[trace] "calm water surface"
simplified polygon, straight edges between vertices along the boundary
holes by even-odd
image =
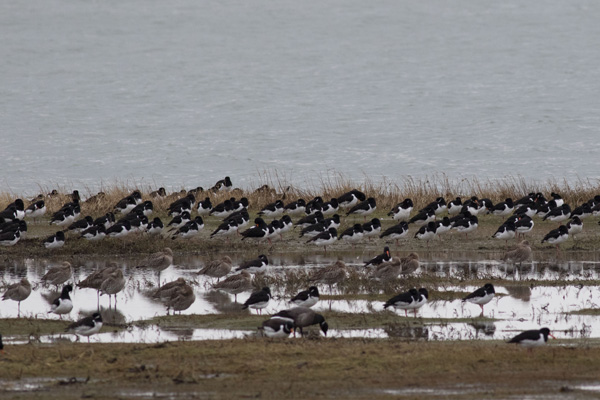
[[[167,2],[134,0],[130,1],[75,2],[58,0],[0,3],[0,72],[0,189],[32,194],[53,186],[97,190],[102,184],[120,182],[172,188],[206,186],[229,174],[237,187],[253,187],[263,180],[258,173],[277,170],[284,182],[310,186],[339,172],[359,183],[365,178],[398,180],[445,172],[451,179],[473,176],[490,179],[521,175],[529,180],[597,178],[600,125],[598,94],[600,90],[600,53],[598,49],[600,2],[589,0],[532,2],[515,0],[496,2],[431,0],[425,2],[381,0],[366,4],[362,1],[206,1],[178,0]]]

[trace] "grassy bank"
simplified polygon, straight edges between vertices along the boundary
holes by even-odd
[[[577,393],[579,398],[598,394],[577,389],[582,384],[597,384],[600,367],[600,348],[596,342],[571,346],[568,341],[554,343],[531,353],[499,341],[431,342],[403,342],[395,340],[323,339],[270,340],[247,339],[239,340],[162,343],[154,345],[138,344],[59,344],[51,346],[28,345],[12,346],[0,358],[0,391],[21,398],[68,399],[77,398],[176,397],[225,398],[440,398],[462,398],[480,396],[499,399],[514,396],[557,396],[566,391]]]

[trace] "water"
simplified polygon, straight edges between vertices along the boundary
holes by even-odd
[[[509,279],[505,285],[495,284],[497,295],[485,308],[485,315],[494,321],[476,320],[480,313],[479,306],[458,300],[450,301],[432,300],[418,311],[418,316],[425,318],[424,322],[403,319],[404,312],[397,310],[398,320],[376,328],[360,329],[340,329],[330,319],[329,337],[399,338],[411,340],[440,340],[507,339],[524,330],[548,326],[557,338],[579,339],[600,338],[600,317],[571,313],[583,309],[597,308],[597,286],[570,285],[569,280],[600,280],[600,263],[596,261],[567,261],[560,263],[537,262],[520,269],[512,270],[502,263],[495,261],[443,261],[435,259],[424,261],[415,274],[439,275],[442,287],[437,288],[429,287],[430,292],[456,291],[465,292],[474,291],[476,287],[460,287],[443,284],[445,276],[486,279]],[[230,329],[193,327],[188,324],[161,326],[150,323],[138,323],[167,313],[162,304],[150,298],[155,275],[136,268],[136,259],[125,259],[121,264],[127,278],[126,288],[118,294],[117,306],[109,309],[109,300],[103,295],[100,300],[101,312],[107,325],[92,340],[98,342],[126,342],[149,343],[179,340],[219,340],[255,336],[257,331],[242,327]],[[164,271],[162,279],[168,281],[183,277],[193,282],[196,302],[182,314],[191,315],[227,314],[233,320],[242,316],[241,306],[250,293],[241,293],[236,304],[233,296],[209,290],[213,280],[195,275],[206,259],[193,256],[177,259],[178,265]],[[50,261],[41,259],[29,260],[0,268],[0,280],[7,283],[15,282],[25,275],[35,287],[30,297],[21,303],[21,315],[32,318],[59,319],[56,315],[47,313],[50,301],[58,293],[52,293],[52,288],[43,288],[38,283]],[[312,308],[326,317],[329,312],[366,314],[383,311],[383,301],[351,300],[321,300]],[[287,271],[311,270],[331,261],[281,256],[274,257],[267,273],[271,275],[283,274]],[[75,288],[72,294],[74,309],[66,319],[76,319],[96,311],[97,299],[95,290]],[[283,292],[283,287],[272,287],[274,298],[263,311],[265,318],[283,309],[290,308],[289,294]],[[80,281],[97,268],[106,264],[106,260],[86,258],[84,263],[74,261],[75,269],[74,282]],[[1,303],[0,318],[17,318],[17,302],[5,301]],[[45,343],[74,339],[73,335],[56,333],[38,338]],[[32,339],[3,332],[6,343],[23,343]],[[361,269],[354,254],[346,254],[344,259],[348,265]],[[549,285],[544,281],[565,281],[562,286]],[[329,289],[322,285],[321,294],[327,294]],[[539,283],[531,287],[532,280]]]
[[[55,185],[81,189],[119,182],[174,188],[210,185],[229,174],[237,187],[256,187],[263,171],[277,171],[286,182],[304,186],[340,173],[359,183],[366,177],[376,180],[445,173],[452,179],[473,176],[495,178],[520,175],[529,180],[597,178],[596,160],[600,122],[596,104],[600,85],[600,53],[591,51],[600,32],[597,22],[600,4],[591,0],[532,2],[513,0],[493,3],[431,0],[426,2],[381,0],[367,5],[361,1],[301,2],[237,1],[232,2],[179,0],[171,2],[81,2],[38,1],[0,3],[0,56],[4,61],[0,76],[0,170],[7,171],[0,180],[3,190],[33,194]]]

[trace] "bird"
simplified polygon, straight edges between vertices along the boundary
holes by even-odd
[[[572,235],[575,240],[575,236],[583,231],[583,223],[579,217],[575,216],[571,218],[566,225],[567,230],[569,235]]]
[[[195,203],[195,196],[190,193],[184,197],[174,201],[168,206],[167,211],[167,215],[174,217],[181,216],[184,212],[190,214],[191,214],[193,208]]]
[[[364,193],[356,189],[354,189],[346,193],[345,193],[337,198],[338,203],[340,208],[346,209],[355,206],[359,202],[365,201],[366,197]]]
[[[21,232],[18,230],[14,231],[11,231],[0,233],[0,245],[5,246],[12,246],[14,245],[20,240],[21,236]]]
[[[62,289],[61,295],[52,302],[50,311],[47,313],[53,313],[59,315],[59,318],[62,319],[62,315],[70,313],[73,308],[73,304],[71,299],[69,293],[73,291],[73,287],[67,283]]]
[[[155,217],[153,220],[148,223],[148,226],[146,232],[154,235],[159,234],[163,231],[164,227],[164,225],[162,221],[159,217]]]
[[[250,273],[261,273],[265,272],[267,267],[269,263],[268,258],[264,254],[260,254],[257,259],[255,259],[243,262],[234,270],[237,272],[242,271],[246,271]]]
[[[64,246],[65,242],[65,236],[63,232],[62,231],[55,232],[57,233],[46,238],[43,242],[44,247],[48,249],[53,249],[58,248]]]
[[[262,323],[261,329],[266,337],[273,338],[288,338],[293,331],[293,322],[279,319],[268,319]]]
[[[230,199],[228,199],[218,204],[217,205],[212,207],[211,211],[209,213],[210,216],[214,216],[220,218],[225,218],[232,214],[234,212],[233,207],[233,206]]]
[[[550,210],[543,218],[543,220],[549,220],[555,222],[561,222],[566,220],[570,218],[571,214],[571,210],[568,204],[564,204],[559,207],[556,207]]]
[[[427,303],[429,294],[427,290],[428,289],[422,288],[418,289],[419,297],[416,303],[415,302],[413,307],[414,315],[416,318],[417,310],[423,306]]]
[[[272,295],[269,287],[264,287],[259,291],[253,292],[247,300],[243,303],[242,309],[252,308],[257,310],[258,314],[262,314],[262,309],[267,307],[269,301],[272,297]]]
[[[160,187],[158,190],[154,191],[153,191],[148,195],[153,198],[160,198],[168,196],[164,187]]]
[[[450,219],[446,216],[440,221],[435,221],[436,229],[436,235],[439,237],[444,234],[449,232],[451,230],[452,226]]]
[[[555,339],[555,338],[550,332],[549,328],[542,328],[538,330],[528,330],[521,333],[517,335],[506,343],[515,343],[524,347],[529,348],[541,346],[546,344],[549,336]]]
[[[319,292],[317,286],[312,286],[305,290],[298,293],[298,294],[291,298],[290,302],[299,307],[305,307],[309,308],[313,306],[318,302],[319,298]]]
[[[399,240],[407,236],[409,227],[407,221],[401,221],[400,223],[392,226],[387,229],[378,236],[381,238],[387,238],[392,239],[396,241],[396,245],[399,246]]]
[[[53,215],[51,219],[50,224],[54,224],[60,226],[67,226],[71,224],[75,220],[76,216],[80,211],[80,205],[75,205],[72,207],[68,207],[63,210],[59,210]]]
[[[70,263],[65,261],[59,265],[49,268],[47,272],[42,276],[41,281],[43,283],[58,286],[66,282],[72,278],[72,267]]]
[[[198,275],[206,275],[213,278],[217,278],[217,282],[223,277],[230,273],[232,269],[232,261],[229,256],[225,256],[220,259],[211,261],[205,264],[205,265],[198,273]]]
[[[515,237],[516,233],[516,227],[514,222],[510,221],[508,221],[500,226],[492,236],[492,238],[500,239],[501,240],[505,240],[507,245],[509,239],[513,239]]]
[[[137,201],[138,197],[132,194],[127,196],[123,198],[119,201],[117,203],[115,206],[114,211],[123,214],[127,214],[138,204]],[[141,195],[140,193],[140,197],[141,199]],[[135,191],[138,193],[140,192]]]
[[[502,259],[505,261],[510,261],[521,264],[522,263],[531,260],[532,252],[530,244],[527,240],[523,240],[518,244],[516,248],[510,251],[506,252]]]
[[[241,232],[242,240],[249,239],[261,240],[266,238],[266,237],[269,232],[269,227],[262,218],[258,217],[255,220],[255,225],[245,231]]]
[[[462,206],[463,206],[461,197],[457,197],[453,200],[447,203],[447,210],[449,215],[456,215],[461,212]]]
[[[30,283],[27,278],[23,277],[20,282],[9,285],[2,298],[2,300],[12,300],[18,302],[18,317],[20,317],[20,303],[24,300],[28,298],[31,293],[32,288]]]
[[[299,199],[284,206],[284,213],[286,213],[291,216],[295,216],[304,214],[306,210],[306,204],[305,200],[300,198],[301,199]]]
[[[419,213],[411,218],[408,222],[409,225],[413,223],[417,226],[421,226],[428,225],[426,224],[435,220],[435,213],[433,209],[428,207],[419,212]]]
[[[401,293],[395,296],[384,303],[384,309],[387,309],[388,307],[392,307],[396,309],[401,309],[405,311],[405,315],[407,318],[407,310],[415,308],[416,303],[420,301],[420,295],[416,288],[412,288],[407,292]]]
[[[177,311],[180,313],[190,307],[195,302],[196,298],[192,287],[181,277],[176,280],[165,284],[153,292],[152,297],[155,298],[160,299],[167,308],[167,315],[172,308],[174,313]]]
[[[353,214],[363,216],[366,222],[366,216],[372,214],[376,209],[376,201],[373,197],[369,197],[368,199],[357,204],[350,209],[346,214],[346,216]]]
[[[279,217],[283,214],[284,208],[284,204],[282,200],[277,200],[273,203],[271,203],[262,208],[258,213],[258,215],[262,216],[275,218]]]
[[[199,201],[197,205],[197,211],[198,215],[209,215],[212,210],[212,205],[211,201],[209,197],[206,197],[203,201]]]
[[[33,218],[35,223],[35,219],[44,216],[47,210],[46,205],[44,200],[40,200],[35,202],[28,206],[25,210],[25,216],[28,217]]]
[[[111,227],[115,222],[115,217],[113,213],[109,212],[104,215],[104,216],[96,218],[93,223],[94,226],[98,226],[103,225],[105,229],[107,229]]]
[[[320,233],[309,240],[305,243],[311,243],[319,246],[323,245],[325,253],[327,245],[331,244],[337,240],[337,230],[334,228],[329,228],[329,230]]]
[[[124,237],[131,233],[131,224],[129,221],[125,220],[126,221],[116,223],[112,226],[106,230],[106,235],[111,237],[118,238]]]
[[[492,214],[500,216],[506,216],[510,214],[514,211],[514,204],[512,198],[506,198],[504,202],[500,202],[493,206],[490,211]]]
[[[519,214],[519,220],[515,223],[515,227],[517,235],[523,235],[523,236],[530,232],[533,228],[535,224],[531,217],[525,214]]]
[[[297,221],[295,225],[296,227],[300,226],[302,228],[306,228],[306,227],[323,221],[324,217],[321,211],[317,211],[317,212],[311,215],[309,215]]]
[[[557,229],[552,230],[542,239],[541,243],[546,243],[552,244],[556,246],[557,252],[559,251],[559,245],[567,240],[568,240],[569,235],[567,227],[561,224]]]
[[[156,252],[151,254],[144,259],[136,268],[143,268],[156,271],[158,275],[158,283],[160,288],[160,272],[170,267],[173,263],[173,252],[171,248],[165,247],[162,251]]]
[[[464,233],[467,239],[469,233],[474,232],[478,227],[478,220],[477,216],[473,215],[466,215],[455,222],[452,229],[456,229],[459,233]]]
[[[228,218],[225,222],[223,222],[211,233],[210,238],[218,237],[223,236],[228,238],[229,235],[235,234],[238,230],[238,223],[234,220]]]
[[[584,203],[584,204],[574,209],[571,213],[570,218],[572,218],[576,216],[580,219],[584,219],[592,215],[593,212],[592,209],[588,203]]]
[[[102,282],[100,286],[100,295],[108,294],[109,298],[109,309],[110,307],[110,300],[112,294],[115,298],[115,310],[117,303],[117,293],[124,289],[126,282],[123,273],[122,269],[116,269],[107,276],[105,278]]]
[[[279,234],[283,240],[283,233],[290,231],[293,227],[293,223],[289,215],[283,215],[279,221],[280,228],[279,230]]]
[[[339,206],[338,202],[336,198],[332,198],[329,202],[326,202],[322,204],[321,208],[321,212],[325,215],[329,215],[333,214],[339,210]]]
[[[468,302],[479,305],[481,308],[481,313],[483,316],[484,305],[490,302],[493,298],[495,294],[494,286],[490,283],[486,283],[483,287],[479,288],[462,299],[463,302],[467,301]]]
[[[390,261],[392,257],[391,256],[390,250],[388,246],[385,246],[382,253],[365,262],[364,267],[366,267],[370,265],[374,265],[375,266],[380,264],[384,262]]]
[[[412,252],[406,257],[401,258],[401,267],[402,265],[401,273],[403,274],[407,274],[415,272],[419,267],[420,265],[419,257],[417,253]]]
[[[393,258],[389,261],[381,263],[374,268],[371,273],[369,277],[382,281],[387,281],[392,280],[397,278],[402,269],[401,259],[397,258]]]
[[[83,280],[76,285],[81,288],[89,288],[97,290],[97,306],[99,310],[100,289],[102,284],[106,278],[119,268],[118,264],[115,262],[110,262],[108,265],[95,271],[89,275]]]
[[[250,273],[245,270],[243,270],[238,274],[230,276],[223,281],[213,285],[213,289],[224,291],[235,296],[235,302],[237,302],[237,294],[247,291],[252,290],[252,281]]]
[[[329,287],[329,292],[332,293],[332,286],[335,284],[339,284],[347,278],[347,273],[348,273],[346,265],[343,261],[339,260],[330,265],[325,267],[319,268],[315,270],[309,275],[308,280],[310,282],[327,284]]]
[[[404,221],[408,220],[413,209],[414,205],[410,198],[406,198],[401,202],[396,205],[387,215],[392,217],[392,219],[400,221]]]
[[[187,223],[191,221],[191,217],[189,212],[185,211],[180,214],[172,218],[172,219],[166,226],[172,229],[177,229],[183,226]]]
[[[148,200],[136,205],[131,211],[131,213],[135,213],[140,212],[145,216],[147,217],[153,213],[154,207],[152,202]]]
[[[81,232],[81,237],[86,239],[87,240],[91,241],[95,241],[103,239],[106,235],[106,229],[104,225],[97,225],[89,228]]]
[[[441,214],[447,210],[447,205],[445,199],[442,197],[438,197],[437,199],[427,205],[422,209],[419,211],[421,212],[428,208],[433,210],[435,215],[437,215]]]
[[[436,224],[434,221],[430,221],[427,225],[423,226],[421,226],[419,230],[416,232],[414,237],[421,240],[426,240],[427,244],[427,246],[429,245],[429,241],[435,238],[437,229]]]
[[[379,219],[374,217],[371,221],[367,222],[362,225],[363,231],[363,237],[378,236],[381,232],[381,223]]]
[[[279,319],[292,322],[295,329],[299,330],[303,336],[303,328],[318,324],[325,336],[327,335],[328,325],[323,316],[314,312],[314,311],[309,308],[303,307],[296,307],[291,309],[281,311],[275,314],[270,318],[275,319]]]
[[[87,317],[83,318],[72,324],[67,327],[66,332],[72,333],[78,336],[88,336],[88,344],[90,341],[90,336],[99,332],[102,327],[103,323],[100,313],[96,312],[91,315]]]
[[[184,225],[177,229],[172,235],[171,239],[175,240],[177,238],[183,238],[188,239],[197,235],[204,227],[204,223],[201,216],[196,216],[193,220],[189,221]]]
[[[225,178],[216,182],[216,183],[210,190],[214,192],[221,191],[230,191],[233,187],[232,182],[229,176],[226,176]]]
[[[351,227],[343,231],[337,240],[342,240],[347,241],[353,244],[361,240],[364,237],[362,225],[357,223]]]
[[[94,225],[94,221],[92,217],[88,215],[82,219],[76,221],[69,225],[65,231],[72,231],[80,233],[81,232],[93,226]]]
[[[19,198],[12,203],[10,204],[5,208],[13,208],[15,211],[15,218],[22,221],[26,214],[23,200]]]

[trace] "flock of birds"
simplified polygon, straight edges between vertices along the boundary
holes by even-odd
[[[413,215],[413,200],[405,199],[387,213],[398,223],[384,230],[379,219],[365,220],[377,207],[376,200],[355,189],[329,201],[317,197],[307,202],[302,198],[284,205],[283,200],[278,200],[262,208],[252,226],[245,230],[240,229],[249,224],[248,200],[231,198],[213,206],[208,196],[202,201],[196,201],[199,190],[171,203],[167,210],[172,220],[164,226],[160,218],[148,219],[154,209],[152,200],[143,201],[141,192],[135,191],[117,203],[114,211],[95,219],[91,215],[80,219],[80,198],[75,190],[70,201],[53,214],[50,222],[64,229],[44,240],[44,246],[49,249],[64,246],[66,232],[79,232],[79,236],[88,240],[99,240],[105,237],[122,237],[136,231],[159,234],[168,228],[173,239],[194,237],[204,226],[203,217],[224,218],[209,237],[226,237],[238,233],[242,240],[271,240],[298,226],[300,238],[309,238],[307,242],[326,247],[339,239],[355,244],[365,237],[374,236],[398,241],[408,235],[409,224],[419,227],[414,238],[429,241],[452,230],[465,235],[475,232],[478,226],[478,215],[491,214],[508,218],[494,233],[493,238],[508,240],[532,232],[535,217],[556,222],[569,221],[550,232],[541,240],[557,246],[583,230],[582,219],[600,213],[600,195],[572,210],[557,193],[552,193],[550,202],[540,193],[532,193],[516,201],[509,199],[494,205],[490,200],[473,197],[463,202],[460,196],[448,202],[441,196]],[[265,321],[261,328],[267,337],[287,337],[291,333],[312,325],[318,325],[323,333],[327,333],[328,325],[324,317],[311,309],[319,300],[318,286],[312,286],[289,300],[295,307],[278,312]],[[261,255],[236,267],[234,276],[232,261],[227,257],[207,263],[198,273],[218,280],[212,288],[235,295],[253,290],[252,274],[266,272],[269,258]],[[160,286],[160,272],[173,264],[173,253],[170,247],[149,256],[140,267],[157,271],[159,287],[150,295],[166,304],[167,311],[180,312],[190,307],[195,300],[194,290],[183,277]],[[46,211],[44,200],[38,199],[26,207],[21,199],[17,199],[0,213],[0,244],[10,246],[16,244],[28,228],[24,218],[42,218]],[[382,280],[392,279],[418,269],[420,257],[414,252],[403,258],[393,258],[387,245],[383,253],[365,262],[372,278]],[[96,289],[99,299],[101,294],[115,297],[126,285],[122,270],[115,262],[78,282],[78,287]],[[68,282],[72,277],[72,268],[68,261],[59,266],[52,267],[42,279],[43,283],[58,286],[64,284],[61,294],[53,302],[49,311],[60,316],[70,313],[73,307],[70,294],[74,288]],[[427,302],[429,294],[426,288],[413,288],[388,300],[383,306],[416,313]],[[310,276],[310,282],[332,286],[342,281],[347,276],[347,267],[341,260],[331,265],[318,269]],[[97,312],[70,325],[67,329],[78,335],[89,336],[98,332],[102,325],[102,316]],[[3,300],[13,300],[19,303],[31,294],[31,284],[24,278],[19,282],[9,286],[3,296]],[[272,297],[270,289],[266,287],[251,294],[242,306],[262,312]],[[547,340],[550,330],[544,329],[522,333],[511,341],[526,344],[544,344]],[[493,285],[488,284],[462,299],[482,307],[494,297]],[[506,253],[505,259],[520,263],[531,259],[531,248],[528,240],[522,240],[515,249]],[[364,223],[357,223],[338,234],[342,209],[346,216],[354,215],[364,217]],[[232,187],[230,178],[226,178],[216,184],[213,190],[226,190]],[[149,195],[155,197],[167,196],[163,188]],[[115,213],[123,215],[119,220],[115,220]],[[299,217],[295,224],[291,217]],[[264,218],[272,219],[268,225]],[[195,210],[197,217],[190,217]]]

